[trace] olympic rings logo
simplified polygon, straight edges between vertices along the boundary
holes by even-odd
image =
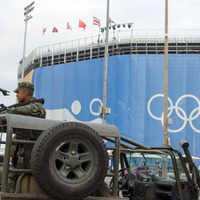
[[[173,112],[174,109],[176,113],[179,118],[184,121],[182,126],[179,128],[175,130],[173,130],[168,127],[168,131],[174,133],[176,133],[182,131],[186,126],[187,122],[189,122],[191,128],[196,132],[200,133],[200,130],[196,128],[193,124],[193,120],[197,119],[200,115],[200,100],[195,96],[190,94],[186,94],[186,95],[181,96],[176,102],[174,106],[172,101],[168,96],[168,101],[170,105],[168,108],[168,119]],[[184,98],[190,98],[194,99],[197,103],[198,106],[192,110],[189,116],[189,118],[186,113],[179,105],[180,103]],[[147,107],[148,112],[151,117],[156,120],[160,120],[162,125],[163,125],[163,111],[160,117],[155,116],[152,112],[151,109],[151,105],[152,101],[159,97],[164,97],[164,95],[162,94],[157,94],[153,96],[152,96],[149,101]]]

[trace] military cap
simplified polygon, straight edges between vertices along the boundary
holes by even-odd
[[[34,92],[34,84],[33,84],[29,82],[21,82],[17,84],[19,85],[18,86],[14,91],[16,94],[20,88],[28,88],[33,90]]]

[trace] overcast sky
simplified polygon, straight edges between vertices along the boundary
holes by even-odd
[[[106,26],[106,12],[107,0],[36,0],[34,6],[35,8],[31,14],[34,17],[28,21],[28,25],[26,45],[26,57],[34,49],[44,45],[76,39],[81,37],[85,37],[92,34],[98,34],[98,28],[92,25],[92,16],[98,17],[101,21],[102,26]],[[11,95],[10,97],[5,97],[0,93],[0,103],[7,105],[15,103],[15,95],[13,92],[17,85],[17,71],[18,63],[22,58],[23,54],[24,34],[25,25],[24,18],[24,8],[32,2],[28,0],[9,0],[1,1],[0,11],[1,15],[0,20],[0,64],[1,68],[0,77],[0,88],[9,90]],[[110,16],[115,23],[123,23],[134,22],[134,29],[152,30],[157,29],[163,29],[164,33],[165,21],[165,0],[110,0]],[[200,17],[200,0],[168,0],[169,8],[169,29],[200,29],[200,25],[199,21]],[[85,31],[78,34],[78,20],[80,19],[85,22],[87,26]],[[67,20],[72,27],[72,31],[66,31]],[[58,29],[58,33],[54,34],[51,32],[54,26]],[[42,28],[47,28],[45,35],[42,36]]]

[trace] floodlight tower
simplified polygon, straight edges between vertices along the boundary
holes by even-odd
[[[25,23],[25,27],[24,40],[23,54],[22,63],[21,79],[21,81],[23,81],[24,75],[24,71],[25,57],[26,43],[26,39],[27,29],[28,19],[29,21],[32,17],[33,16],[29,15],[33,10],[34,9],[34,5],[35,1],[33,1],[33,2],[24,8],[24,12],[25,20],[24,18]]]

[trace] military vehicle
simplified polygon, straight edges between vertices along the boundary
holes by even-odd
[[[189,144],[185,140],[181,140],[180,144],[184,151],[185,158],[177,148],[167,147],[148,147],[121,136],[117,127],[112,125],[77,122],[70,122],[50,120],[18,115],[5,114],[0,116],[0,132],[7,138],[1,140],[1,147],[5,146],[4,162],[1,165],[1,187],[0,200],[26,199],[71,200],[85,199],[86,200],[115,200],[119,199],[130,200],[197,200],[199,195],[200,180],[198,170],[193,161],[188,148]],[[12,144],[20,144],[34,145],[32,150],[31,159],[31,169],[17,169],[13,167],[10,158]],[[8,183],[9,173],[21,173],[17,181],[15,194],[8,191]],[[20,140],[13,137],[17,130],[25,130],[30,134],[30,138],[26,140]],[[34,138],[35,134],[40,136]]]

